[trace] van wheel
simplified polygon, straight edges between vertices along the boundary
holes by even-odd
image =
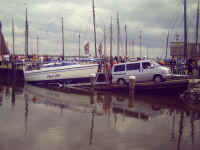
[[[123,85],[127,84],[125,80],[123,79],[118,79],[117,82],[117,84],[122,85]]]
[[[153,82],[159,83],[163,81],[163,79],[161,75],[155,75],[153,79],[155,81]]]

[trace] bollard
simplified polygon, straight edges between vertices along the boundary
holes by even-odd
[[[94,89],[95,84],[96,74],[90,74],[90,78],[91,88]]]
[[[135,89],[135,85],[136,77],[134,76],[129,76],[129,95],[132,96],[134,95]]]

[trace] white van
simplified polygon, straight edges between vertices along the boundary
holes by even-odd
[[[166,79],[171,77],[172,75],[170,69],[166,67],[160,65],[154,61],[150,60],[140,60],[142,61],[130,62],[122,63],[113,65],[112,72],[112,81],[113,83],[122,84],[127,84],[129,81],[129,76],[135,76],[136,78],[136,82],[141,82],[153,80],[153,81],[158,82],[164,81]]]

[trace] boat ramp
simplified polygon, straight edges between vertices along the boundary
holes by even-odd
[[[66,92],[75,92],[80,93],[91,94],[95,92],[119,92],[122,94],[126,94],[133,95],[136,93],[147,93],[166,94],[179,94],[186,90],[189,87],[194,84],[198,84],[200,81],[200,79],[188,78],[180,78],[170,79],[166,81],[157,83],[152,81],[147,82],[143,82],[126,85],[121,85],[108,82],[100,81],[92,79],[95,77],[91,77],[90,83],[69,84],[62,84],[58,83],[46,85],[41,85],[41,87],[43,87],[55,90]],[[132,82],[131,80],[130,83]]]

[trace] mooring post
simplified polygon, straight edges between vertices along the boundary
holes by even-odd
[[[12,69],[12,82],[15,83],[16,81],[16,69],[15,62],[11,61],[12,67],[11,65]]]
[[[135,85],[136,77],[134,76],[129,76],[129,95],[132,96],[134,95],[135,91]]]
[[[96,74],[90,74],[90,78],[91,88],[94,89],[95,84]]]

